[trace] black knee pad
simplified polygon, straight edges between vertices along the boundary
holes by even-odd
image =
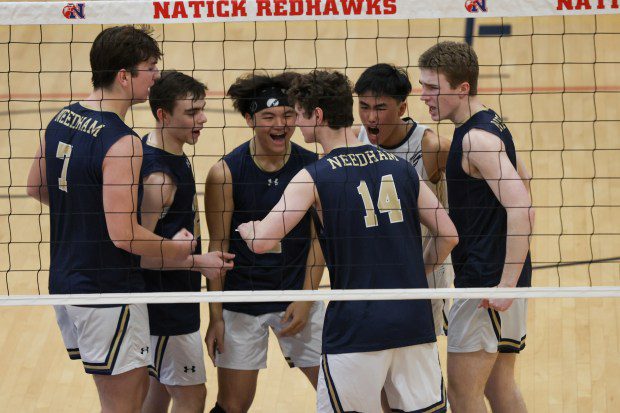
[[[215,406],[210,412],[211,413],[226,413],[226,412],[217,402]]]

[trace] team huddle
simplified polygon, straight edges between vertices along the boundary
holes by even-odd
[[[298,290],[318,288],[326,265],[332,289],[375,289],[457,287],[527,287],[531,285],[529,241],[534,219],[529,190],[530,175],[517,155],[512,136],[499,115],[482,104],[477,97],[478,63],[474,50],[465,43],[440,42],[419,56],[421,97],[434,121],[450,120],[456,127],[451,141],[405,115],[412,88],[407,72],[387,63],[366,68],[354,85],[338,71],[316,70],[309,73],[249,74],[237,78],[226,93],[253,133],[246,142],[229,151],[208,171],[204,197],[209,239],[207,252],[203,253],[194,170],[183,148],[196,143],[207,120],[205,112],[206,85],[179,71],[158,72],[157,65],[162,53],[147,29],[122,26],[105,29],[95,38],[90,53],[93,90],[86,99],[63,108],[49,123],[28,175],[28,194],[50,208],[50,294],[200,291],[203,275],[210,291]],[[248,412],[254,399],[259,371],[266,368],[269,329],[274,332],[288,365],[299,368],[316,390],[318,412],[442,412],[485,412],[487,401],[495,412],[527,411],[514,377],[516,355],[525,347],[527,300],[493,298],[442,300],[385,300],[317,302],[210,303],[205,345],[218,377],[217,402],[210,412]],[[55,307],[57,321],[70,359],[81,359],[86,372],[93,375],[103,412],[204,412],[206,376],[199,303]],[[123,120],[132,105],[148,101],[155,121],[152,130],[141,138]],[[441,371],[436,336],[447,335],[447,386]],[[321,156],[290,141],[296,127]],[[354,93],[358,96],[361,127],[354,126]]]

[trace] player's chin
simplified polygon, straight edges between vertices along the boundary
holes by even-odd
[[[148,100],[148,96],[133,96],[132,99],[132,104],[138,104],[146,102]]]

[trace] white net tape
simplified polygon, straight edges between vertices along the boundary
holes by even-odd
[[[17,295],[0,298],[0,306],[33,306],[56,305],[90,305],[158,303],[229,302],[270,302],[315,301],[325,300],[336,301],[393,300],[418,299],[436,299],[469,298],[474,299],[491,298],[587,298],[620,297],[620,287],[533,287],[529,288],[464,288],[454,289],[448,288],[426,289],[369,289],[347,290],[321,290],[317,291],[299,290],[275,291],[248,291],[161,293],[107,294],[62,294],[45,296],[33,295]]]

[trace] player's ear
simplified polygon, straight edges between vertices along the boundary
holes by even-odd
[[[321,125],[323,122],[324,118],[324,114],[322,109],[318,107],[314,109],[315,121],[315,126]]]
[[[131,77],[131,73],[130,73],[125,69],[123,68],[118,71],[116,77],[119,82],[122,86],[127,86],[129,83],[129,78]]]
[[[407,103],[406,99],[399,103],[399,117],[403,117],[407,110]]]
[[[244,116],[247,124],[250,128],[254,128],[255,126],[254,120],[253,116],[248,113],[247,112]]]
[[[460,96],[465,97],[469,95],[470,90],[470,86],[469,82],[464,82],[460,84],[458,88],[458,92]]]
[[[163,108],[158,108],[156,112],[158,121],[163,124],[165,121],[165,110],[164,112]]]

